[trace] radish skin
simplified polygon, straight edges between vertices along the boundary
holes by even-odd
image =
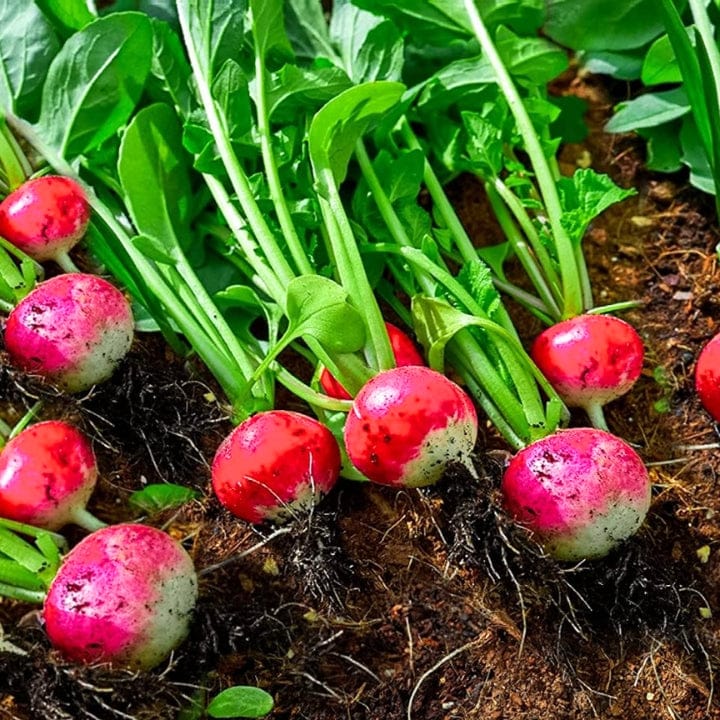
[[[52,644],[65,659],[83,664],[106,663],[133,669],[148,670],[161,662],[187,637],[197,598],[197,578],[191,558],[182,546],[165,533],[152,527],[134,524],[108,526],[88,536],[68,553],[48,591],[42,613],[46,632]]]
[[[355,467],[372,482],[399,487],[423,487],[437,482],[451,463],[463,463],[474,474],[470,458],[478,436],[477,414],[470,398],[460,387],[438,372],[422,366],[407,366],[381,372],[365,384],[355,399],[345,425],[344,436],[348,456]]]
[[[27,181],[7,196],[0,204],[0,235],[31,257],[40,262],[53,260],[66,267],[67,254],[85,234],[90,217],[90,207],[84,192],[77,182],[67,177],[47,175]]]
[[[720,335],[716,335],[704,346],[697,360],[695,372],[695,388],[703,406],[716,422],[720,422]]]
[[[220,502],[236,516],[251,523],[260,523],[267,520],[282,522],[303,509],[313,505],[334,486],[338,479],[341,465],[340,451],[337,442],[329,429],[313,418],[291,411],[274,410],[259,413],[240,424],[223,442],[217,450],[212,466],[212,487]]]
[[[508,465],[502,481],[502,491],[505,507],[516,520],[531,530],[550,555],[560,560],[576,560],[602,557],[637,531],[646,516],[651,500],[651,485],[647,470],[637,453],[624,441],[609,433],[595,428],[576,428],[560,431],[533,443],[516,454]]]
[[[54,531],[72,522],[94,531],[103,525],[84,509],[94,489],[98,474],[96,460],[89,442],[79,430],[63,421],[51,420],[32,425],[10,440],[0,453],[0,517]]]
[[[615,317],[604,315],[580,315],[552,326],[538,336],[532,346],[531,355],[533,360],[567,405],[585,409],[594,424],[606,430],[602,417],[602,406],[628,392],[641,374],[644,355],[642,340],[631,325]]]
[[[399,328],[387,321],[385,324],[393,353],[396,366],[400,367],[412,365],[425,365],[423,358],[410,337]],[[353,398],[342,385],[327,369],[323,368],[320,375],[319,381],[323,390],[328,396],[340,399],[349,400]]]
[[[40,375],[67,392],[81,392],[109,378],[129,350],[133,340],[134,324],[130,306],[123,293],[106,280],[94,275],[68,272],[41,283],[14,308],[7,319],[4,338],[6,348],[14,365],[27,372]]]

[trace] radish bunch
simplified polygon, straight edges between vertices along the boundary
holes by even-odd
[[[473,470],[469,458],[477,440],[478,420],[472,401],[462,389],[442,374],[422,366],[405,366],[382,372],[365,384],[356,397],[346,422],[344,436],[348,456],[355,467],[373,482],[400,487],[423,487],[437,482],[451,462],[461,463]]]
[[[540,334],[532,345],[531,357],[568,406],[583,408],[596,426],[605,427],[602,410],[605,404],[627,393],[641,375],[644,353],[642,341],[632,326],[616,317],[604,315],[583,314],[553,325]]]
[[[108,379],[130,348],[134,332],[134,323],[130,305],[122,292],[109,282],[95,275],[78,273],[60,275],[41,283],[14,308],[7,319],[4,336],[5,346],[13,363],[24,371],[42,376],[67,392],[79,392]]]
[[[72,178],[50,175],[46,175],[27,181],[7,196],[0,204],[0,235],[31,257],[40,262],[53,260],[66,269],[75,269],[67,254],[85,234],[90,218],[90,208],[84,191]]]
[[[650,508],[651,486],[647,470],[637,453],[624,441],[609,433],[595,428],[577,428],[561,431],[537,441],[516,454],[505,471],[502,483],[502,492],[506,508],[517,521],[532,531],[550,555],[561,560],[574,560],[602,557],[637,531]]]
[[[212,466],[212,487],[220,502],[236,516],[252,523],[260,523],[266,520],[281,521],[314,504],[334,486],[339,476],[341,462],[340,451],[336,440],[327,427],[312,418],[296,412],[275,410],[259,413],[240,424],[223,442],[217,450]]]
[[[166,533],[151,527],[135,524],[121,524],[98,530],[84,539],[68,553],[47,592],[42,613],[45,629],[53,646],[68,660],[84,663],[104,662],[135,669],[149,669],[160,663],[181,643],[188,633],[197,597],[198,582],[192,560],[186,551]]]
[[[0,517],[50,530],[56,530],[71,522],[93,531],[103,525],[85,509],[96,483],[98,472],[95,457],[89,442],[77,428],[59,420],[50,420],[31,425],[9,441],[0,452]]]

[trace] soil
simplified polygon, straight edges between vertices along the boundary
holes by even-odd
[[[693,393],[692,372],[700,347],[720,329],[719,280],[715,247],[720,239],[713,201],[690,188],[684,175],[658,177],[643,170],[643,148],[633,136],[606,136],[600,130],[619,91],[594,78],[569,77],[555,89],[588,99],[591,134],[582,144],[564,147],[561,159],[566,172],[587,161],[638,194],[605,213],[591,228],[585,246],[598,305],[635,298],[642,304],[624,315],[642,334],[647,354],[642,378],[630,394],[607,408],[610,429],[634,444],[648,464],[654,485],[653,507],[640,533],[607,559],[567,567],[543,558],[530,538],[509,523],[498,506],[497,489],[506,453],[489,426],[477,454],[478,480],[457,468],[431,490],[400,492],[346,481],[308,517],[296,520],[287,533],[271,537],[273,528],[252,529],[231,517],[208,495],[208,464],[220,440],[230,429],[212,384],[198,367],[176,359],[157,338],[142,336],[116,377],[84,397],[65,398],[1,365],[0,410],[12,422],[41,395],[46,398],[45,414],[74,420],[93,438],[103,477],[89,509],[108,521],[138,519],[127,503],[128,494],[150,482],[172,481],[199,489],[203,498],[146,519],[184,541],[201,573],[201,600],[191,637],[168,663],[151,673],[136,675],[104,667],[81,668],[65,663],[51,651],[32,607],[4,600],[0,605],[5,640],[23,652],[0,651],[0,717],[24,720],[139,718],[156,720],[182,718],[181,709],[232,684],[258,685],[276,697],[272,718],[292,720],[500,720],[720,718],[715,681],[720,662],[720,498],[717,485],[719,434]],[[499,234],[473,180],[464,177],[450,189],[472,236],[491,243]],[[518,312],[520,332],[527,341],[541,328]]]

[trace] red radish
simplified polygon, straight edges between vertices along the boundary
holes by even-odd
[[[134,669],[150,669],[164,660],[184,639],[188,633],[197,597],[197,577],[191,558],[178,542],[158,529],[136,524],[122,524],[107,527],[89,535],[68,553],[48,590],[42,613],[47,634],[53,646],[68,660],[83,663],[105,662]]]
[[[423,366],[406,366],[379,373],[363,386],[355,399],[345,425],[344,438],[348,455],[354,466],[371,481],[392,486],[417,487],[427,486],[438,481],[451,462],[463,463],[474,473],[469,457],[477,441],[478,423],[475,409],[469,396],[457,385],[442,374]]]
[[[424,359],[409,336],[393,324],[386,322],[385,324],[397,367],[416,365],[425,365]],[[326,368],[322,369],[319,380],[322,389],[328,396],[340,399],[351,399],[351,395],[347,391]]]
[[[29,180],[6,197],[0,204],[0,235],[37,261],[53,260],[66,267],[67,254],[84,235],[90,218],[90,208],[84,191],[77,182],[67,177],[48,175]]]
[[[57,276],[40,284],[13,309],[8,318],[5,329],[5,345],[13,363],[25,371],[43,376],[68,392],[79,392],[107,379],[128,351],[133,340],[133,318],[130,306],[124,295],[109,282],[95,275],[76,273],[70,273]]]
[[[75,523],[89,530],[104,526],[85,509],[96,482],[98,473],[95,457],[89,442],[79,430],[63,421],[51,420],[32,425],[10,440],[0,453],[0,517],[55,531],[69,523]]]
[[[339,476],[341,460],[338,444],[329,429],[313,418],[291,411],[274,410],[259,413],[240,424],[223,442],[217,451],[212,466],[212,483],[214,491],[221,503],[236,516],[252,523],[259,523],[268,520],[279,522],[294,514],[298,509],[312,505],[333,487]]]
[[[641,525],[649,508],[651,497],[651,485],[647,470],[637,453],[624,441],[604,431],[593,428],[575,428],[556,432],[529,445],[514,456],[504,474],[502,489],[505,506],[516,520],[532,530],[549,554],[560,560],[576,560],[602,557],[634,533]]]
[[[698,358],[695,371],[695,388],[704,407],[710,414],[716,422],[720,422],[720,335],[716,335],[705,345]]]
[[[591,315],[585,314],[563,321],[549,328],[536,338],[531,350],[531,357],[567,405],[584,408],[595,425],[605,428],[602,412],[602,406],[628,392],[642,372],[644,352],[641,338],[631,325],[615,317],[604,315]]]

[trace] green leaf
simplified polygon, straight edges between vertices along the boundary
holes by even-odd
[[[138,235],[131,238],[132,244],[147,258],[157,263],[171,266],[175,264],[175,258],[173,257],[172,250],[167,243],[155,237],[143,235]]]
[[[618,110],[605,127],[606,132],[616,133],[627,132],[643,128],[654,127],[686,115],[691,109],[685,93],[681,87],[673,90],[654,93],[647,93],[633,100],[618,105]]]
[[[680,137],[680,129],[683,121],[678,120],[667,123],[654,128],[644,128],[637,132],[647,141],[647,157],[645,165],[649,170],[667,173],[675,172],[682,167]],[[685,122],[693,122],[689,116],[685,116]]]
[[[135,509],[145,513],[155,513],[170,508],[177,507],[193,499],[200,497],[200,493],[190,488],[169,483],[149,484],[140,491],[133,492],[129,498],[130,505]]]
[[[239,138],[249,132],[253,124],[252,110],[247,78],[238,63],[231,59],[227,59],[223,64],[214,79],[212,85],[212,95],[223,109],[224,116],[228,119],[229,129],[229,136],[234,139]]]
[[[339,64],[340,60],[331,43],[327,24],[324,15],[322,4],[316,0],[286,0],[286,32],[297,57],[302,60],[315,61],[321,58],[325,58]]]
[[[0,110],[13,111],[24,117],[35,117],[44,79],[47,73],[48,63],[56,54],[60,48],[60,43],[52,26],[33,2],[18,2],[18,0],[0,0]]]
[[[691,184],[706,193],[714,195],[716,191],[714,175],[706,153],[695,122],[691,117],[687,117],[682,125],[679,136],[682,152],[682,163],[690,169],[690,180]]]
[[[416,0],[353,0],[355,5],[376,14],[388,17],[412,37],[417,44],[444,45],[471,34],[471,28],[462,0],[425,0],[421,3]]]
[[[636,190],[621,188],[615,184],[609,176],[597,173],[589,168],[576,170],[572,178],[561,178],[558,182],[558,188],[563,209],[562,222],[572,240],[577,243],[581,241],[591,221],[612,205],[636,194]]]
[[[500,296],[493,283],[493,275],[488,265],[481,260],[465,262],[458,276],[458,280],[470,293],[489,318],[493,318],[494,314],[501,308]]]
[[[470,168],[486,178],[492,178],[497,176],[504,166],[503,154],[504,150],[503,123],[497,123],[487,119],[482,113],[462,112],[462,120],[467,136],[465,147]],[[494,114],[497,122],[497,112],[489,111]],[[500,108],[505,106],[494,106]]]
[[[285,30],[283,6],[284,0],[249,0],[249,4],[252,15],[252,32],[254,40],[256,54],[264,59],[270,51],[277,50],[280,54],[292,56],[292,49],[289,43]]]
[[[272,711],[274,704],[272,696],[259,688],[248,686],[234,686],[223,691],[213,698],[207,708],[208,716],[215,718],[257,718],[265,716]]]
[[[313,118],[308,134],[308,141],[311,159],[315,168],[328,168],[332,171],[336,184],[341,184],[347,174],[347,167],[357,141],[372,125],[385,117],[400,101],[405,88],[401,83],[379,81],[355,86],[340,94],[320,109]]]
[[[292,330],[292,336],[309,335],[316,339],[329,353],[352,353],[361,349],[365,342],[365,325],[361,314],[347,302],[347,293],[342,287],[330,279],[321,276],[307,275],[294,278],[288,286],[286,302],[286,314]]]
[[[373,163],[377,175],[383,180],[383,188],[391,203],[404,199],[416,199],[420,192],[425,168],[425,155],[421,149],[403,151],[396,155],[390,153],[384,150],[380,150]]]
[[[150,68],[152,51],[152,33],[148,17],[138,13],[119,13],[95,21],[71,37],[51,64],[43,90],[42,105],[37,131],[45,143],[61,155],[72,156],[89,152],[113,135],[128,119],[141,95]]]
[[[641,80],[646,86],[667,83],[682,83],[682,76],[668,35],[666,34],[655,40],[648,50],[644,60],[641,72]],[[694,34],[689,31],[690,39],[694,40]]]
[[[153,54],[150,75],[148,79],[148,93],[156,100],[165,100],[169,98],[183,116],[188,115],[192,107],[192,94],[190,88],[191,76],[192,72],[184,51],[180,38],[170,25],[160,20],[152,18],[151,23],[153,34]]]
[[[603,0],[547,0],[547,19],[544,26],[545,33],[554,40],[574,50],[624,50],[643,46],[663,31],[662,19],[655,6],[655,0],[623,0],[623,2],[610,2]]]
[[[288,64],[272,75],[268,96],[269,115],[274,121],[289,123],[294,122],[299,115],[308,111],[314,111],[340,93],[349,88],[352,84],[346,73],[336,66],[312,68],[303,68],[292,64]]]
[[[245,23],[248,7],[248,0],[177,0],[178,15],[186,18],[195,47],[199,52],[199,60],[204,76],[211,82],[216,71],[229,59],[237,60],[238,54],[244,43]]]
[[[96,19],[96,15],[90,11],[87,0],[35,0],[45,15],[61,25],[68,31],[75,31],[81,29],[91,22]]]
[[[402,74],[404,50],[404,43],[399,30],[393,23],[360,9],[346,0],[335,0],[330,26],[330,38],[340,50],[343,66],[355,83],[383,80],[400,81]]]
[[[499,27],[496,36],[496,43],[498,51],[509,70],[514,75],[529,79],[531,83],[538,85],[544,85],[565,71],[568,66],[568,59],[566,53],[562,49],[542,38],[530,37],[521,37],[504,27]]]
[[[645,55],[645,48],[638,50],[616,51],[592,51],[578,53],[581,62],[586,71],[594,74],[611,76],[623,80],[635,80],[640,77]]]
[[[172,256],[172,249],[177,239],[189,240],[188,217],[190,202],[190,186],[186,156],[182,147],[181,127],[173,110],[165,104],[155,104],[141,110],[126,129],[121,142],[118,164],[118,173],[125,195],[127,206],[134,224],[140,233],[163,242],[166,251]]]

